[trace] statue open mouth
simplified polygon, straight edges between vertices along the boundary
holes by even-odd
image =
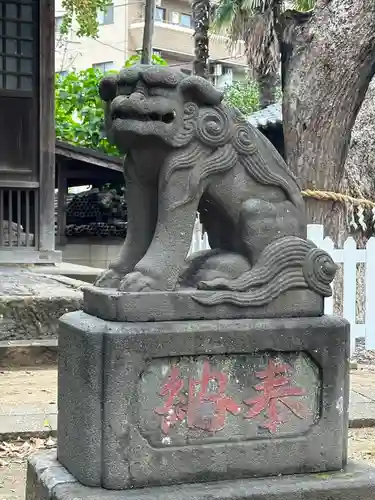
[[[141,114],[134,112],[130,112],[129,110],[125,110],[117,109],[112,114],[112,119],[114,120],[118,119],[125,120],[133,120],[147,122],[161,122],[167,124],[169,124],[173,122],[176,116],[176,112],[172,111],[162,114],[154,112],[149,113]]]

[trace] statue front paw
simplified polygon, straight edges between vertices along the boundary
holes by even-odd
[[[95,286],[103,288],[118,288],[124,276],[122,272],[121,274],[117,271],[113,269],[108,269],[102,273],[98,276],[94,283],[94,287]]]
[[[138,271],[135,271],[128,274],[122,279],[120,284],[118,288],[122,291],[131,292],[139,292],[150,291],[163,290],[163,285],[159,281],[154,278],[144,274]]]

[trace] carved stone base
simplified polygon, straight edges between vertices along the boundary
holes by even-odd
[[[314,317],[323,315],[323,297],[307,289],[287,291],[268,304],[256,307],[239,307],[228,304],[224,304],[216,306],[204,306],[193,299],[197,296],[208,297],[212,296],[212,291],[183,290],[171,292],[150,292],[128,293],[110,289],[94,287],[86,287],[84,291],[84,303],[83,310],[89,314],[111,321],[143,322],[152,321],[197,320],[205,319],[210,320],[227,319],[308,317]]]
[[[190,482],[200,482],[341,469],[346,464],[348,389],[349,325],[344,319],[332,317],[281,319],[256,319],[135,323],[106,321],[81,312],[67,313],[60,321],[59,350],[59,394],[58,459],[82,484],[110,489],[122,489]]]
[[[89,488],[80,484],[58,463],[54,452],[45,451],[38,453],[31,458],[28,464],[26,495],[26,500],[159,500],[225,500],[297,500],[301,499],[308,500],[373,500],[375,493],[375,468],[356,463],[350,464],[343,471],[321,474],[303,474],[270,478],[228,481],[148,488],[115,492],[99,488]]]

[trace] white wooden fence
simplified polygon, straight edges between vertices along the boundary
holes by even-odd
[[[324,229],[322,225],[308,225],[308,238],[313,241],[316,245],[329,253],[334,261],[338,264],[343,264],[343,300],[342,315],[351,323],[351,349],[353,353],[356,338],[363,337],[366,339],[366,349],[375,349],[375,238],[373,237],[368,241],[365,249],[357,249],[355,241],[351,236],[346,240],[343,249],[335,248],[331,238],[324,238]],[[357,322],[357,265],[362,263],[365,267],[365,283],[364,292],[365,296],[364,305],[364,323]],[[197,220],[194,230],[190,253],[210,248],[208,242],[207,235],[203,233],[201,225]],[[325,299],[325,314],[333,314],[334,306],[333,297]]]

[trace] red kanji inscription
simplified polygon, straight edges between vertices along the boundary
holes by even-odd
[[[212,432],[218,431],[224,428],[227,411],[233,414],[238,414],[242,409],[237,405],[233,399],[225,395],[228,379],[227,374],[217,371],[211,371],[210,363],[206,360],[203,364],[203,368],[201,380],[189,380],[189,389],[187,415],[187,419],[188,427],[193,427]]]
[[[173,367],[167,379],[161,388],[160,395],[164,397],[164,406],[154,410],[156,414],[162,416],[162,431],[165,435],[169,434],[170,428],[180,421],[187,417],[187,426],[213,432],[221,430],[225,427],[226,411],[235,414],[240,413],[241,409],[232,398],[228,397],[225,393],[228,381],[228,375],[219,371],[212,371],[209,361],[204,361],[203,365],[202,376],[200,380],[189,380],[188,398],[183,394],[184,384],[179,367]]]
[[[282,419],[278,412],[277,404],[280,403],[290,410],[293,414],[302,419],[306,418],[308,411],[302,403],[292,398],[305,395],[305,391],[301,388],[290,386],[290,377],[288,374],[292,368],[286,364],[277,364],[272,360],[270,360],[268,366],[265,370],[256,373],[257,378],[262,379],[263,382],[255,386],[256,391],[262,392],[262,395],[244,401],[245,404],[251,407],[245,416],[248,420],[257,416],[264,410],[268,418],[262,427],[267,428],[272,433],[276,432],[279,424],[285,423],[287,421]]]
[[[181,376],[179,367],[172,367],[171,372],[163,386],[160,392],[161,396],[165,397],[164,406],[154,410],[156,414],[162,416],[162,430],[164,434],[168,434],[171,426],[174,426],[178,421],[182,421],[184,419],[186,412],[186,398],[181,392],[184,386],[184,382]]]

